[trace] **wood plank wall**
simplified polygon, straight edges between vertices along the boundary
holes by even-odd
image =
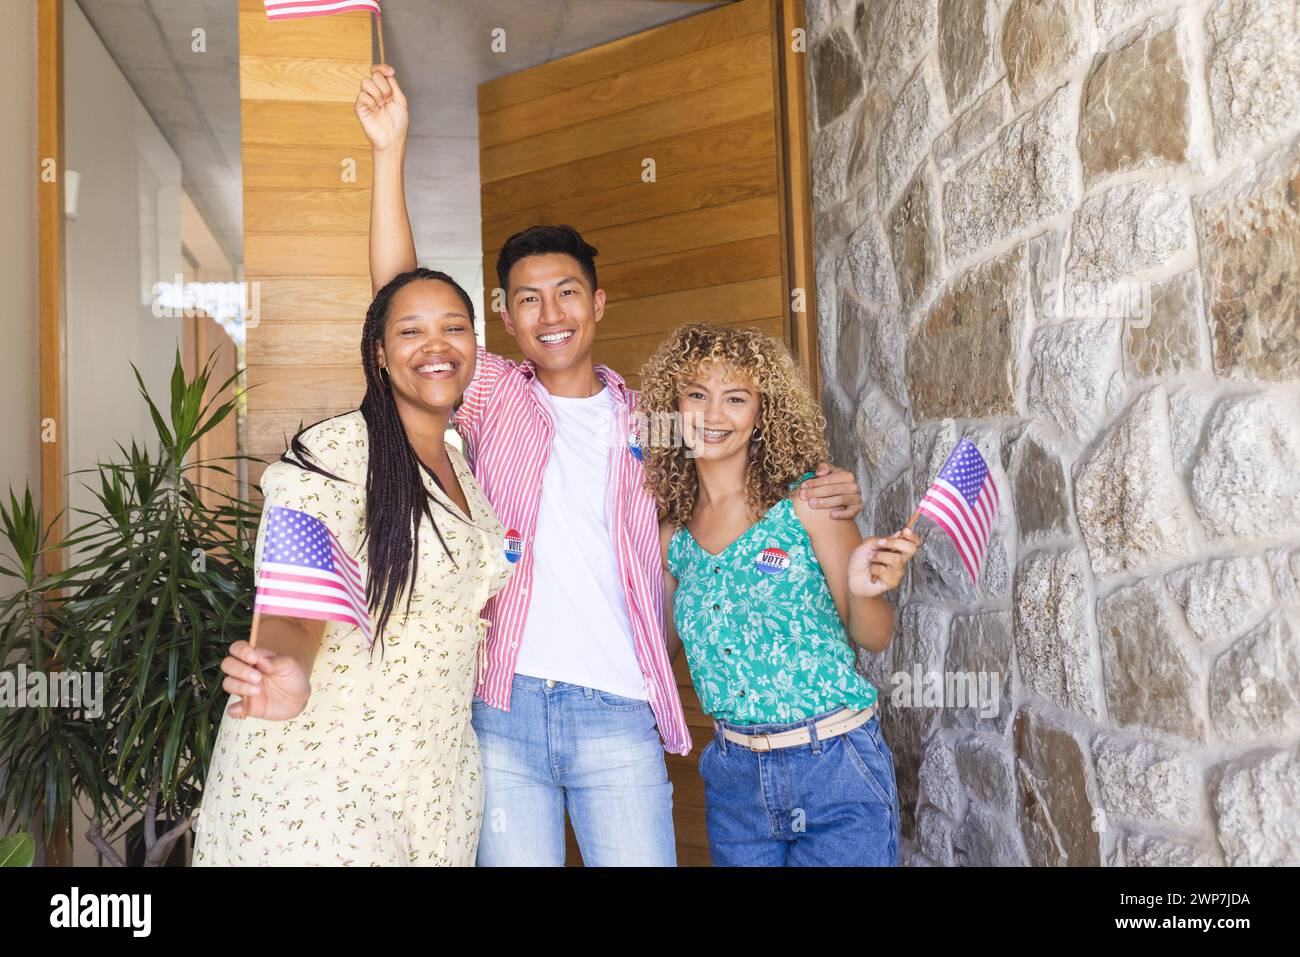
[[[597,337],[596,358],[639,384],[639,367],[667,332],[684,321],[703,320],[757,327],[787,339],[784,249],[771,0],[745,0],[484,84],[479,90],[484,265],[488,348],[514,357],[518,347],[491,309],[496,257],[507,236],[535,223],[570,223],[600,250],[597,275],[610,300]],[[655,160],[657,182],[642,182],[643,159]]]
[[[356,91],[371,62],[371,14],[360,12],[277,22],[268,22],[262,0],[239,0],[245,278],[260,283],[260,323],[248,331],[246,359],[249,386],[247,432],[249,453],[272,461],[298,426],[358,406],[365,386],[360,369],[359,337],[370,296],[367,250],[371,176],[371,150],[353,110]],[[353,165],[355,177],[345,177],[345,163]],[[250,481],[259,480],[261,468],[251,470]]]
[[[772,0],[742,1],[487,83],[479,88],[486,333],[488,348],[518,358],[517,345],[491,308],[496,256],[512,232],[536,223],[570,223],[599,249],[598,276],[610,303],[597,335],[595,358],[620,372],[637,388],[641,365],[670,329],[692,320],[758,327],[791,343],[788,255],[779,81],[780,50]],[[679,864],[708,865],[703,788],[697,772],[698,754],[711,732],[711,721],[700,710],[682,655],[675,672],[696,746],[691,756],[667,758],[673,783]],[[642,161],[655,159],[657,182],[642,182]],[[578,859],[570,838],[570,862]]]

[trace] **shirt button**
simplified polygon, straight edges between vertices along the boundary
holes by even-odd
[[[719,604],[715,604],[712,606],[712,610],[716,612],[720,610],[720,606]]]
[[[720,574],[721,570],[720,567],[715,566],[714,570],[715,574]]]
[[[727,648],[725,649],[724,650],[724,655],[729,656],[732,654],[732,649],[728,648]]]
[[[745,697],[745,692],[743,691],[739,691],[736,696],[741,698]]]

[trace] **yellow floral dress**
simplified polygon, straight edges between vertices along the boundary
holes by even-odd
[[[199,815],[193,861],[194,865],[473,865],[483,809],[479,746],[470,721],[476,662],[488,627],[479,611],[507,580],[511,566],[505,557],[503,528],[457,449],[447,449],[471,511],[468,517],[425,475],[426,488],[453,511],[431,506],[454,565],[425,519],[418,535],[418,568],[408,613],[403,594],[372,653],[357,627],[328,621],[311,677],[312,694],[304,711],[291,721],[222,719]],[[322,520],[366,571],[364,534],[368,428],[357,411],[314,426],[302,438],[320,467],[346,480],[340,483],[284,462],[269,465],[261,481],[266,503],[303,511]],[[265,524],[257,542],[259,561]]]

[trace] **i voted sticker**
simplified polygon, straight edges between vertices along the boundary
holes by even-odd
[[[511,528],[506,534],[505,543],[505,553],[508,560],[512,564],[517,562],[523,554],[523,548],[524,544],[523,539],[519,532]]]
[[[637,461],[643,461],[644,453],[643,448],[639,441],[635,425],[630,431],[628,437],[628,447],[630,452]]]
[[[770,547],[763,550],[755,560],[755,564],[758,570],[767,574],[781,574],[789,570],[790,560],[788,553],[777,547]]]

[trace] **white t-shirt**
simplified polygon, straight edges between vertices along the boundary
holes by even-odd
[[[614,425],[613,397],[607,388],[587,399],[548,395],[556,430],[544,473],[533,551],[533,585],[515,673],[588,687],[624,697],[646,700],[648,696],[636,653],[608,515],[608,465]]]

